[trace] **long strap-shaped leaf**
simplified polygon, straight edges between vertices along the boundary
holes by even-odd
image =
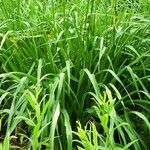
[[[54,150],[54,141],[55,131],[57,123],[60,113],[60,106],[59,102],[57,102],[55,111],[54,112],[53,119],[51,124],[50,137],[50,150]]]

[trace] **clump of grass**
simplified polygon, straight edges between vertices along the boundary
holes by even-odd
[[[77,1],[57,1],[47,0],[42,2],[41,0],[33,1],[17,0],[16,2],[0,0],[0,7],[0,26],[0,117],[1,149],[12,149],[16,148],[33,149],[66,149],[70,150],[75,148],[82,149],[148,149],[149,141],[150,120],[149,116],[150,96],[149,86],[150,78],[150,68],[149,31],[150,27],[149,23],[150,19],[148,14],[149,10],[149,1],[144,0],[130,1],[117,0],[109,1],[89,0]]]

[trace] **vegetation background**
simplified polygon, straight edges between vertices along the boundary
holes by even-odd
[[[63,0],[6,0],[0,0],[0,144],[0,150],[20,149],[45,150],[71,150],[75,149],[82,150],[148,150],[150,143],[150,6],[150,0]]]

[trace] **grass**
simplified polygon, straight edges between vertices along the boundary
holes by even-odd
[[[4,150],[15,149],[31,149],[36,150],[40,149],[61,150],[88,150],[92,149],[96,150],[100,149],[107,150],[127,150],[131,149],[140,150],[148,150],[150,142],[150,119],[149,115],[150,101],[150,43],[149,36],[150,26],[149,7],[150,1],[144,0],[131,1],[117,0],[110,1],[88,0],[79,1],[51,0],[42,1],[24,0],[8,1],[0,0],[0,104],[0,149]]]

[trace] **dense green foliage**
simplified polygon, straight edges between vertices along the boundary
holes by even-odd
[[[150,143],[150,15],[150,0],[95,0],[27,0],[0,0],[0,144],[0,150],[18,149],[39,150],[43,149],[56,150],[71,150],[75,149],[82,150],[148,150]]]

